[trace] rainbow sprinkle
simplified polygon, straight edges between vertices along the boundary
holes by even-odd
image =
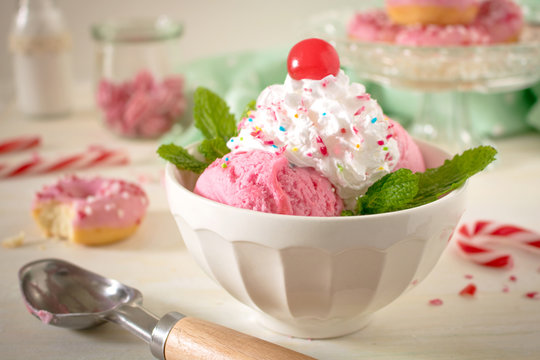
[[[222,163],[221,167],[225,169],[226,167],[227,169],[227,164],[226,163]]]
[[[280,126],[279,129],[280,131],[284,132],[287,130],[282,126]]]
[[[372,119],[371,122],[373,124],[377,122],[377,117],[376,117]]]
[[[358,116],[359,115],[365,110],[365,106],[362,106],[361,108],[357,110],[354,114],[354,116]]]

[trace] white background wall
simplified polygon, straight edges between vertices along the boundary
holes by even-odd
[[[332,8],[352,8],[362,0],[56,0],[56,4],[61,8],[74,38],[74,67],[75,75],[78,80],[89,80],[92,75],[93,57],[93,45],[89,31],[91,24],[110,18],[138,17],[165,14],[183,21],[185,25],[185,32],[180,45],[186,61],[195,59],[212,54],[248,49],[257,49],[291,45],[301,37],[301,23],[308,17]],[[12,20],[17,8],[18,0],[0,0],[0,90],[4,89],[4,95],[11,86],[11,58],[7,48],[7,40]]]

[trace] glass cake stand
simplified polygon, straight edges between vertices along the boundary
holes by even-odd
[[[336,47],[343,65],[354,71],[357,76],[386,86],[409,89],[421,92],[422,100],[419,112],[410,131],[416,137],[437,143],[453,153],[488,142],[486,138],[476,134],[471,125],[467,97],[471,92],[484,93],[492,93],[519,90],[529,87],[540,80],[540,22],[529,22],[524,29],[519,43],[485,46],[455,47],[416,47],[382,43],[370,43],[348,38],[345,27],[355,12],[370,9],[370,1],[361,8],[353,10],[343,10],[325,13],[310,19],[308,25],[312,35],[325,39]],[[441,103],[437,99],[451,102],[446,108],[450,112],[443,117],[433,116],[439,112],[434,106]]]

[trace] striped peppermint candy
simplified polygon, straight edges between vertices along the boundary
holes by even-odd
[[[12,164],[0,164],[0,178],[6,178],[18,176],[41,174],[50,173],[58,171],[73,170],[77,170],[100,166],[123,165],[129,163],[129,157],[124,151],[118,150],[111,150],[96,146],[88,148],[86,151],[70,155],[63,156],[53,159],[44,158],[38,155],[34,155],[31,159]]]
[[[522,248],[526,250],[540,253],[540,234],[530,230],[513,225],[503,224],[491,221],[477,221],[477,222],[465,224],[460,226],[454,238],[458,248],[463,255],[468,259],[478,264],[489,267],[504,268],[506,267],[511,268],[513,265],[512,255],[508,253],[491,246],[491,244],[495,243]]]
[[[38,136],[19,136],[21,137],[7,138],[9,139],[0,140],[0,154],[2,154],[19,151],[30,149],[39,146],[41,143],[41,138]]]

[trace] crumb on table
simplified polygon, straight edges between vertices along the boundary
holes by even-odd
[[[9,249],[12,249],[20,247],[24,244],[25,236],[25,234],[22,230],[18,235],[9,237],[3,239],[1,243],[2,247]]]

